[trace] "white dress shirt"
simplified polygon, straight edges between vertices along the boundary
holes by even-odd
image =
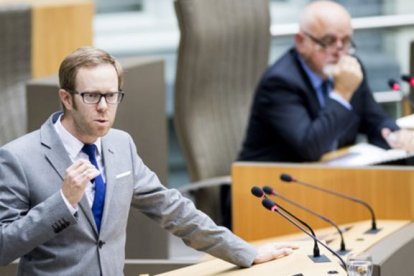
[[[85,159],[89,161],[88,155],[82,151],[84,144],[65,129],[61,122],[62,114],[54,124],[55,129],[63,144],[63,145],[73,163],[74,161],[81,159]],[[105,182],[104,166],[103,165],[101,143],[101,138],[98,138],[94,143],[97,149],[96,158],[99,168],[99,170],[104,181]],[[85,195],[91,208],[92,206],[95,192],[95,188],[94,184],[90,182],[87,186],[85,190]],[[77,212],[77,206],[73,207],[66,198],[61,189],[61,195],[66,204],[70,211],[74,214]]]

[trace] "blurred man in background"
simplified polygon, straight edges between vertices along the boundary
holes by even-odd
[[[383,148],[400,148],[412,151],[414,147],[414,136],[412,132],[399,129],[394,120],[390,119],[375,100],[366,80],[366,76],[362,64],[355,56],[355,46],[352,40],[353,33],[350,14],[340,5],[334,2],[322,0],[312,2],[306,6],[301,15],[298,32],[295,36],[295,47],[289,50],[266,71],[259,84],[254,97],[246,136],[238,159],[242,161],[269,161],[296,162],[317,161],[327,152],[346,146],[354,144],[359,133],[365,134],[369,142]]]

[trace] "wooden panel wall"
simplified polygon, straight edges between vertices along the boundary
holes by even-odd
[[[53,0],[0,0],[0,5],[5,5],[28,4],[32,6],[32,14],[31,63],[32,77],[35,78],[52,75],[57,73],[60,64],[64,57],[77,48],[84,46],[93,46],[93,19],[95,12],[95,5],[93,0],[61,0],[57,1]]]
[[[232,170],[233,184],[232,188],[233,220],[233,229],[235,233],[248,240],[256,240],[299,231],[277,214],[269,211],[262,207],[260,199],[253,196],[250,191],[252,186],[270,185],[278,192],[328,217],[339,224],[361,220],[369,219],[370,215],[368,210],[362,206],[336,197],[295,184],[285,184],[279,180],[280,173],[288,173],[303,181],[360,198],[368,202],[374,209],[378,219],[414,219],[414,170],[409,167],[389,167],[341,168],[327,167],[316,165],[270,164],[235,163]],[[292,206],[278,198],[270,198],[273,199],[310,224],[313,228],[328,227],[327,223],[307,213]]]
[[[60,63],[67,54],[82,46],[91,46],[93,43],[93,19],[95,6],[92,1],[79,0],[61,1],[33,1],[32,22],[32,77],[34,78],[56,74],[58,70]]]

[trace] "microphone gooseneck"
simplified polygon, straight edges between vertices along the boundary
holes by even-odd
[[[263,192],[268,195],[271,195],[276,196],[289,203],[295,206],[312,214],[330,224],[336,229],[340,236],[341,241],[340,244],[340,251],[346,251],[346,248],[344,239],[342,231],[335,222],[325,216],[314,211],[296,202],[295,202],[288,198],[274,191],[274,189],[269,186],[264,186],[263,188]]]
[[[285,212],[287,214],[292,217],[303,225],[308,228],[308,229],[312,234],[312,235],[316,236],[316,235],[312,227],[308,224],[278,204],[275,203],[275,206],[279,208]],[[251,190],[252,194],[259,198],[263,200],[266,199],[267,199],[263,191],[260,187],[254,186]],[[320,251],[317,243],[315,240],[313,251],[313,257],[320,257]]]
[[[394,79],[389,79],[388,82],[388,86],[394,91],[398,91],[401,93],[402,99],[408,103],[412,111],[413,109],[414,111],[414,103],[410,96],[402,91],[400,83]],[[401,75],[401,80],[408,83],[410,87],[414,87],[414,78],[413,76],[405,75]]]
[[[376,219],[374,211],[370,205],[364,201],[358,198],[354,197],[344,194],[340,193],[311,184],[295,179],[288,174],[284,174],[286,173],[280,175],[280,179],[284,182],[293,182],[307,187],[313,189],[327,193],[341,198],[349,200],[362,205],[366,207],[369,211],[371,215],[371,219],[372,221],[371,226],[371,230],[374,231],[378,230],[377,227],[376,223]]]
[[[279,210],[279,205],[267,198],[262,199],[262,205],[267,209],[271,211],[275,212],[279,214],[311,238],[317,243],[318,243],[324,247],[331,253],[337,257],[340,261],[342,265],[344,270],[346,270],[346,264],[342,257],[338,255],[335,251],[330,248],[313,235],[309,233],[302,227],[297,223],[288,215],[283,212],[283,211]]]

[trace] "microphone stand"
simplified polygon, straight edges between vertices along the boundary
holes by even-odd
[[[326,245],[313,235],[309,233],[302,227],[297,223],[290,217],[282,211],[280,211],[277,205],[272,201],[266,198],[265,197],[262,201],[262,205],[267,209],[271,211],[273,211],[279,214],[290,222],[306,234],[316,242],[323,246],[325,248],[331,253],[337,257],[340,261],[345,272],[347,267],[345,261],[333,250]]]
[[[304,206],[300,204],[295,202],[279,193],[275,192],[272,188],[268,186],[263,186],[263,190],[266,194],[276,196],[289,203],[295,206],[312,214],[330,224],[336,229],[340,236],[341,241],[340,244],[340,250],[341,254],[345,254],[349,251],[346,248],[342,230],[341,230],[335,222],[328,218]]]
[[[280,178],[283,182],[294,182],[300,184],[309,188],[324,192],[341,198],[347,199],[364,206],[368,209],[371,215],[372,220],[371,225],[371,229],[366,232],[368,233],[376,233],[380,231],[381,230],[377,228],[375,215],[373,210],[371,206],[367,203],[358,198],[357,198],[343,194],[333,191],[307,183],[298,180],[293,178],[288,174],[282,174],[281,173]]]
[[[279,205],[276,206],[279,208],[289,215],[298,221],[303,225],[309,229],[313,236],[317,236],[316,235],[312,227],[308,224],[281,206]],[[251,191],[253,195],[262,199],[267,199],[262,189],[256,186],[252,187]],[[320,251],[317,243],[315,240],[314,244],[313,253],[313,257],[316,258],[321,257],[320,255]]]

